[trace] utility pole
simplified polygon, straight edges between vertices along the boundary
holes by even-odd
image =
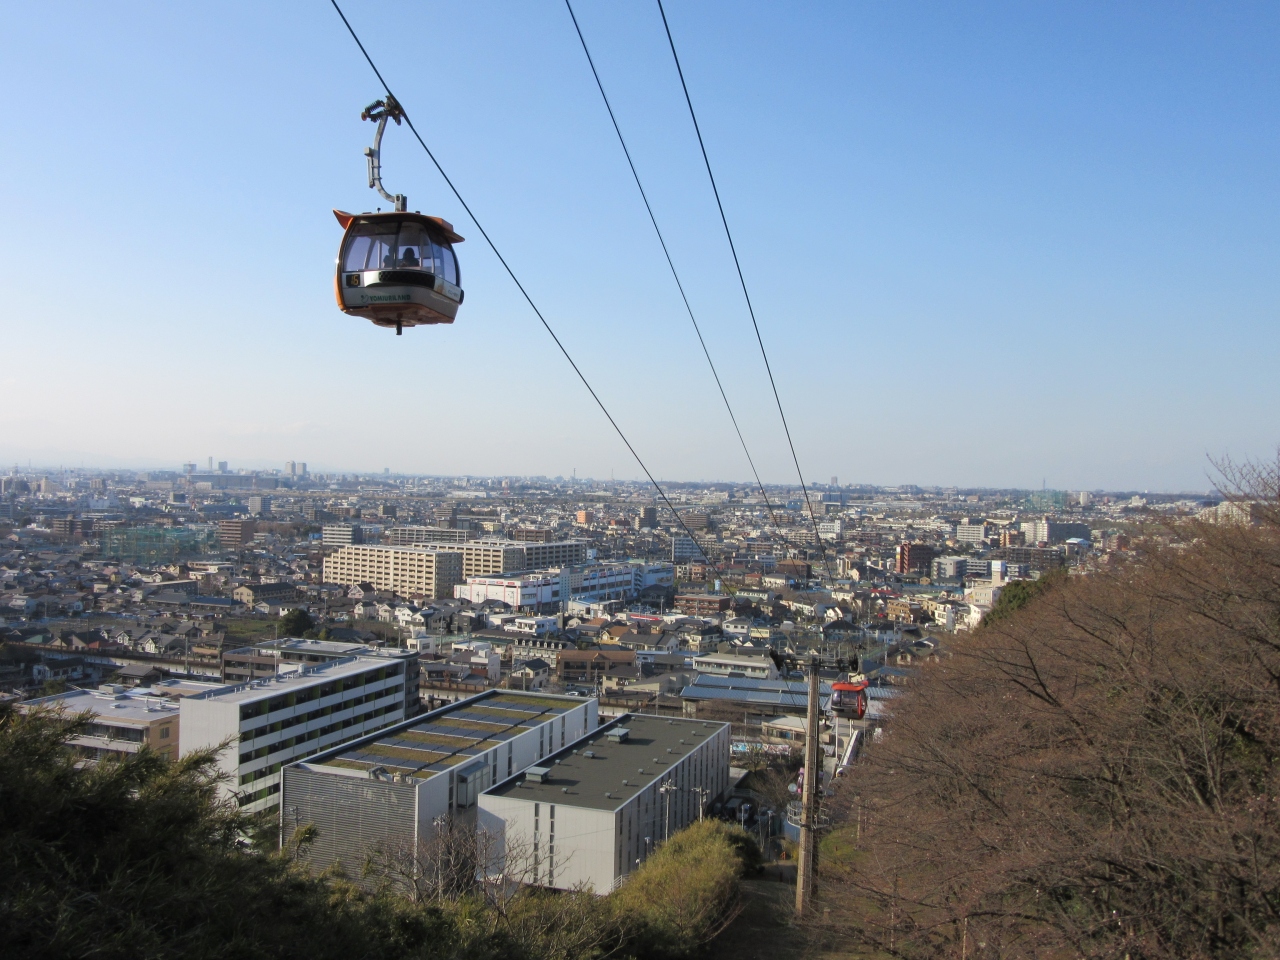
[[[821,776],[821,770],[818,729],[820,689],[819,658],[811,654],[809,663],[804,780],[802,790],[802,817],[798,852],[795,914],[803,917],[813,895],[816,836],[816,804],[818,783]]]

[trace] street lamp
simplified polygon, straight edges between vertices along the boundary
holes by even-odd
[[[663,797],[664,803],[664,842],[669,839],[670,821],[670,795],[675,792],[678,788],[673,780],[667,780],[660,785],[659,792]]]

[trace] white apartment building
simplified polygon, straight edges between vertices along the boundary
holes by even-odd
[[[694,669],[700,673],[721,676],[757,679],[777,679],[780,675],[772,657],[749,654],[745,655],[736,655],[732,653],[709,653],[693,658]]]
[[[671,586],[674,581],[674,569],[672,564],[633,562],[602,563],[563,567],[558,570],[540,570],[534,573],[468,577],[467,583],[455,586],[454,597],[480,604],[487,600],[499,600],[516,609],[535,609],[560,602],[565,593],[563,582],[567,574],[569,583],[567,594],[569,598],[608,599],[630,599],[649,586]],[[526,547],[557,546],[553,544],[525,544]]]
[[[428,546],[402,547],[375,545],[348,545],[331,554],[324,561],[323,574],[326,582],[352,585],[366,582],[381,590],[390,590],[402,596],[421,596],[432,600],[453,597],[453,587],[464,580],[464,554],[458,549],[445,549]]]
[[[586,888],[601,896],[612,891],[667,839],[699,818],[700,813],[729,787],[730,728],[728,723],[626,714],[509,779],[479,794],[478,828],[494,840],[485,870],[490,878],[502,873],[526,883],[557,889]]]
[[[405,719],[405,662],[352,657],[318,664],[297,664],[297,669],[240,685],[228,686],[182,698],[180,709],[181,730],[180,756],[218,745],[229,739],[233,742],[218,755],[218,766],[230,778],[220,788],[226,796],[235,799],[244,812],[253,813],[273,808],[278,804],[281,767],[295,760],[380,729]]]
[[[955,539],[962,543],[981,544],[989,535],[989,529],[986,523],[982,521],[976,522],[966,519],[956,525]]]

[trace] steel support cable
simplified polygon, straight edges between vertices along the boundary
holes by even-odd
[[[405,122],[439,173],[535,314],[624,444],[685,533],[705,560],[711,562],[704,550],[680,516],[664,491],[612,416],[499,250],[415,127],[407,111],[403,111],[403,101],[395,98],[401,107]],[[329,0],[388,96],[395,96],[336,0]]]
[[[662,2],[657,3],[698,141],[732,255],[758,343],[760,348],[777,407],[805,500],[818,548],[822,551],[824,564],[829,578],[835,580],[821,540],[811,502],[806,486],[767,354],[732,236],[691,99]]]
[[[716,384],[759,489],[765,501],[766,508],[775,527],[779,526],[772,504],[764,487],[726,393],[682,284],[663,234],[658,224],[617,119],[605,90],[570,0],[564,0],[599,91],[657,237]]]

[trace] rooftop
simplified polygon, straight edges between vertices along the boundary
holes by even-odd
[[[771,680],[729,677],[704,674],[698,674],[693,683],[682,689],[681,698],[689,700],[721,700],[802,709],[806,707],[808,684],[803,681]],[[820,709],[826,711],[831,691],[830,682],[820,682]]]
[[[622,716],[540,762],[537,768],[550,771],[539,780],[525,775],[515,777],[488,790],[487,794],[523,800],[563,804],[600,810],[617,810],[665,775],[671,764],[729,724],[718,722],[668,718],[657,716],[628,714]],[[620,741],[610,737],[610,732],[626,729],[627,735]]]
[[[541,695],[512,691],[489,691],[481,695],[463,700],[306,760],[310,767],[329,767],[362,775],[374,767],[383,767],[390,773],[403,773],[426,779],[480,754],[582,704],[581,698]]]
[[[359,674],[385,666],[374,660],[361,657],[350,657],[323,663],[303,665],[300,669],[282,673],[270,678],[265,678],[242,684],[223,686],[217,689],[193,695],[191,699],[216,699],[221,702],[250,702],[265,698],[273,697],[318,683]]]
[[[31,700],[23,704],[23,710],[35,707],[61,707],[71,714],[87,711],[108,722],[143,725],[150,724],[165,715],[177,720],[179,713],[178,705],[161,697],[143,696],[131,692],[117,693],[83,690],[75,690],[60,694]]]

